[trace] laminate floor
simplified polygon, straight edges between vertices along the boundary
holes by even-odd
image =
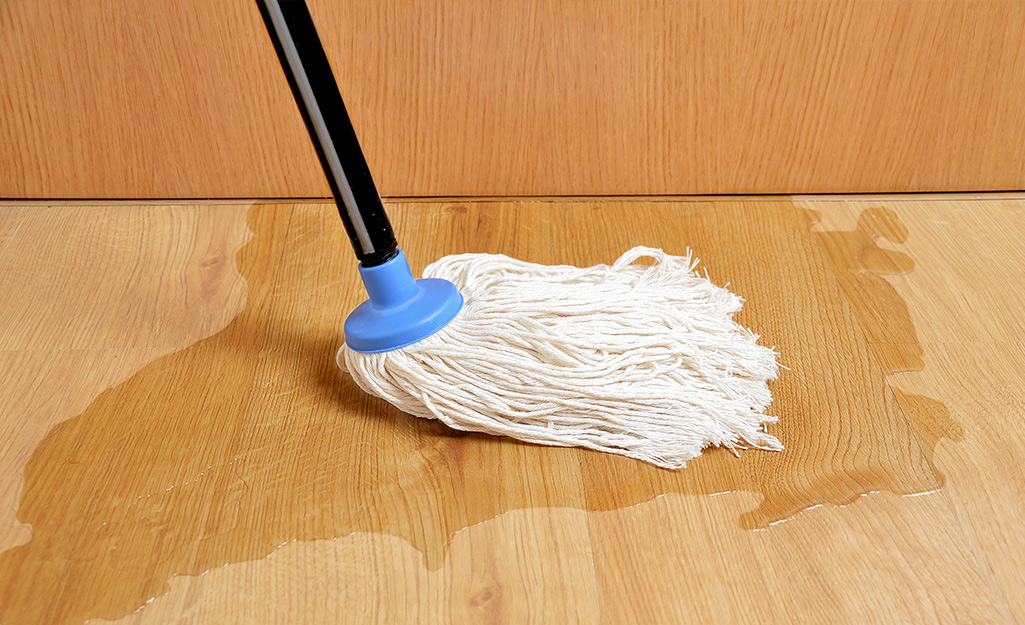
[[[363,297],[351,252],[333,206],[320,203],[0,205],[0,623],[775,623],[1025,623],[1025,390],[1021,311],[1025,304],[1025,200],[1012,197],[915,198],[786,198],[727,200],[609,199],[398,201],[388,207],[415,273],[441,254],[490,251],[541,263],[606,264],[634,244],[695,253],[711,278],[747,299],[738,320],[780,351],[785,370],[772,386],[782,452],[708,450],[681,471],[667,471],[621,457],[463,433],[411,417],[362,392],[333,364],[345,316]]]

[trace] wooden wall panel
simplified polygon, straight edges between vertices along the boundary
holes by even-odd
[[[598,0],[386,0],[376,2],[310,1],[373,170],[385,196],[882,192],[1025,189],[1025,1],[1009,0]],[[212,197],[325,196],[328,192],[252,1],[187,2],[183,0],[3,0],[0,11],[0,197]]]

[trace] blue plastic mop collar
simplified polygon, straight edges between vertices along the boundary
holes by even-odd
[[[440,279],[425,279],[415,280],[404,254],[400,248],[397,255],[382,264],[370,267],[359,266],[359,271],[370,299],[359,306],[347,318],[344,325],[345,343],[355,351],[369,353],[383,352],[401,348],[432,335],[450,322],[462,308],[463,298],[453,283]]]

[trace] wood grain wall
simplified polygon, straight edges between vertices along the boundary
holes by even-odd
[[[1000,190],[1025,189],[1025,3],[1020,0],[531,0],[383,0],[379,2],[309,0],[382,193],[389,196],[776,193]],[[328,191],[254,5],[248,0],[198,1],[170,0],[2,0],[0,9],[0,197],[324,197]]]

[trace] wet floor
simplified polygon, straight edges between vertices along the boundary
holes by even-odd
[[[889,373],[923,368],[922,351],[905,302],[882,276],[915,270],[912,257],[877,246],[878,236],[899,244],[909,234],[894,214],[886,209],[865,210],[853,231],[813,232],[815,217],[788,205],[740,205],[724,214],[707,210],[652,207],[638,213],[636,231],[609,236],[608,260],[629,242],[670,246],[685,240],[719,285],[727,282],[748,301],[739,321],[763,335],[763,343],[777,347],[787,368],[773,387],[778,423],[770,429],[787,446],[783,453],[709,451],[680,471],[665,471],[630,459],[571,449],[539,447],[446,428],[399,413],[388,404],[365,395],[333,365],[344,315],[360,296],[342,232],[324,207],[298,206],[287,211],[255,206],[247,218],[254,237],[237,254],[236,266],[248,285],[247,307],[219,333],[150,363],[129,379],[102,393],[84,412],[52,429],[26,463],[17,519],[32,526],[32,540],[0,554],[0,623],[74,623],[93,618],[118,619],[168,591],[170,579],[267,556],[283,544],[343,537],[359,531],[400,537],[420,552],[429,571],[441,568],[454,533],[514,510],[545,507],[614,512],[669,494],[757,493],[761,502],[734,520],[745,530],[763,530],[815,506],[848,504],[868,492],[912,494],[936,491],[944,482],[928,462],[938,442],[964,435],[941,402],[891,390],[883,377]],[[486,210],[441,210],[417,216],[410,209],[399,217],[407,229],[427,225],[466,236],[504,237]],[[579,207],[551,217],[553,241],[564,236],[566,255],[573,256],[572,233],[559,223],[589,215],[592,235],[604,228],[602,210]],[[509,465],[529,468],[511,475]]]

